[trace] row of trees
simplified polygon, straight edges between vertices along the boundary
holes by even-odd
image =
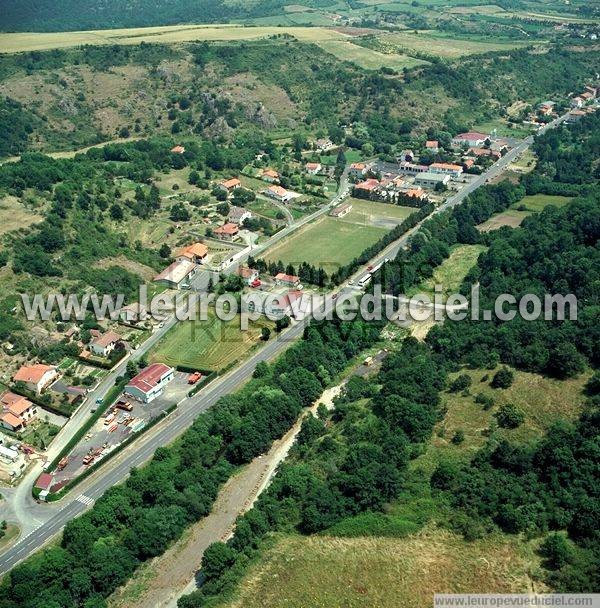
[[[220,486],[239,464],[247,462],[268,448],[271,442],[290,427],[303,407],[317,399],[326,384],[343,369],[350,359],[378,338],[380,327],[374,323],[336,321],[329,323],[314,323],[306,330],[302,340],[271,365],[263,363],[256,367],[255,378],[240,391],[222,398],[211,410],[199,417],[174,445],[157,449],[151,463],[140,469],[133,469],[127,482],[112,488],[85,514],[66,525],[61,542],[13,569],[0,587],[0,603],[7,608],[26,606],[37,608],[105,607],[107,597],[130,576],[142,562],[162,553],[172,541],[179,537],[187,525],[208,514]]]

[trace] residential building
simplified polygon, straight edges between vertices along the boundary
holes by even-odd
[[[249,284],[250,284],[259,278],[259,274],[258,270],[250,268],[246,266],[241,266],[237,269],[236,274],[245,280]]]
[[[488,135],[476,132],[466,132],[468,133],[463,133],[456,136],[452,139],[452,145],[461,147],[465,145],[469,147],[476,147],[481,146],[489,139]]]
[[[175,145],[171,150],[172,153],[179,154],[183,154],[185,151],[185,147],[180,145]]]
[[[250,211],[242,207],[236,206],[232,206],[228,215],[228,222],[240,225],[247,219],[251,219],[252,215]]]
[[[125,393],[144,403],[149,403],[161,394],[167,384],[173,380],[174,376],[174,369],[162,363],[154,363],[145,368],[139,373],[131,379],[124,389]]]
[[[464,170],[468,170],[469,169],[473,166],[475,162],[474,159],[469,158],[464,160],[462,165]]]
[[[361,195],[369,194],[377,190],[380,186],[380,183],[377,179],[371,178],[362,182],[355,184],[353,189],[356,194]]]
[[[285,274],[287,273],[280,272],[274,277],[277,285],[288,285],[293,287],[297,287],[300,283],[300,280],[298,276]]]
[[[344,217],[346,215],[352,210],[352,204],[348,203],[343,203],[333,208],[330,212],[330,216],[338,218]]]
[[[25,427],[30,421],[34,419],[37,414],[37,406],[27,399],[27,398],[9,391],[0,396],[0,404],[2,409],[2,413],[0,417],[0,425],[12,431],[17,431]]]
[[[453,177],[457,177],[463,172],[462,166],[454,164],[444,163],[432,163],[429,167],[429,171],[435,173],[440,173],[452,176]]]
[[[279,180],[279,173],[271,168],[267,168],[263,170],[261,177],[263,181],[266,181],[271,183],[278,182]]]
[[[279,201],[285,203],[294,198],[295,194],[291,192],[280,186],[273,185],[263,192],[269,197]]]
[[[425,192],[420,186],[416,188],[411,188],[401,193],[405,196],[409,198],[414,198],[419,200],[423,200],[427,198],[427,194]]]
[[[147,311],[145,307],[139,303],[135,302],[128,305],[120,309],[120,317],[123,322],[128,323],[135,324],[146,319],[147,315]]]
[[[196,264],[187,260],[177,260],[154,277],[154,281],[166,284],[171,288],[180,289],[189,285],[190,280],[195,274],[198,268]]]
[[[497,161],[502,156],[500,151],[487,148],[474,147],[469,149],[468,153],[473,155],[477,157],[487,156],[492,158]]]
[[[427,140],[425,143],[425,148],[429,151],[433,153],[437,153],[439,150],[439,144],[438,140]]]
[[[307,173],[312,174],[317,174],[321,171],[322,167],[321,163],[315,162],[310,162],[305,164],[305,166]]]
[[[317,150],[322,152],[326,152],[337,147],[329,138],[322,138],[315,141],[315,146]]]
[[[221,240],[229,241],[233,241],[237,236],[239,232],[239,227],[234,223],[229,222],[213,230],[213,233],[215,237]]]
[[[441,173],[425,172],[427,173],[420,174],[415,177],[415,185],[417,185],[426,188],[436,188],[440,184],[444,186],[447,185],[450,180],[450,175]]]
[[[180,249],[176,256],[176,261],[189,261],[200,265],[206,258],[208,254],[208,248],[204,243],[197,242]]]
[[[297,290],[290,290],[285,294],[278,296],[272,301],[270,303],[270,310],[266,312],[274,316],[282,316],[286,315],[291,316],[295,309],[299,312],[303,309],[301,300],[304,292]]]
[[[405,161],[399,163],[399,171],[404,174],[410,175],[414,175],[426,172],[429,168],[425,165],[416,164]]]
[[[121,337],[116,332],[108,331],[96,337],[93,337],[89,344],[90,350],[93,354],[100,356],[106,357],[113,351],[119,341],[121,341]]]
[[[368,169],[365,163],[358,162],[350,164],[349,175],[356,178],[363,177],[367,172]]]
[[[43,364],[28,365],[30,366],[25,365],[20,368],[12,379],[16,382],[23,382],[27,388],[39,394],[48,386],[58,378],[57,367]]]
[[[217,187],[228,194],[237,188],[241,187],[241,181],[237,178],[230,178],[232,179],[225,180],[216,185]]]
[[[571,99],[571,106],[575,108],[581,108],[584,104],[585,103],[584,99],[580,96],[577,96]]]

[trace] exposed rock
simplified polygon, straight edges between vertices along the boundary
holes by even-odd
[[[222,137],[227,139],[232,135],[233,130],[228,124],[224,117],[219,116],[209,125],[204,129],[205,135],[214,138],[218,138]]]
[[[276,118],[273,113],[266,109],[263,104],[259,104],[254,110],[250,112],[249,118],[254,122],[260,127],[264,129],[273,129],[277,126],[278,122]]]
[[[69,116],[73,116],[78,114],[78,110],[73,100],[68,99],[64,97],[58,101],[57,105],[60,110]]]

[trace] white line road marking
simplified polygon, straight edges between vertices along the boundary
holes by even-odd
[[[76,501],[83,503],[85,505],[90,505],[94,503],[94,499],[85,495],[86,494],[80,494],[76,499]]]

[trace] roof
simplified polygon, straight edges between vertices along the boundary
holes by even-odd
[[[176,153],[181,154],[185,152],[185,147],[184,147],[180,145],[175,145],[171,150],[172,153]]]
[[[469,168],[474,165],[474,160],[472,159],[466,159],[462,164],[468,168]]]
[[[422,180],[439,181],[443,181],[450,178],[450,176],[440,173],[427,172],[417,175],[416,179]]]
[[[1,403],[5,406],[8,411],[15,416],[20,416],[29,409],[33,407],[33,403],[24,397],[11,392],[6,392],[0,399]]]
[[[306,163],[306,168],[309,169],[317,169],[322,166],[321,165],[320,163],[313,162],[310,162]]]
[[[477,140],[479,139],[484,140],[488,138],[488,135],[476,132],[467,132],[455,136],[453,139],[462,140]]]
[[[285,188],[282,187],[277,185],[273,185],[268,188],[268,191],[273,193],[279,196],[284,196],[289,193],[288,192]]]
[[[53,480],[53,476],[48,473],[41,473],[36,482],[34,487],[43,490],[49,489],[52,484]]]
[[[376,179],[372,178],[365,181],[359,183],[355,185],[355,189],[356,188],[364,190],[373,190],[380,185],[379,181]]]
[[[229,222],[213,230],[214,234],[219,234],[234,235],[238,233],[239,229],[237,225]]]
[[[352,204],[350,203],[342,203],[334,208],[331,212],[331,214],[336,214],[341,213],[347,210],[351,210],[352,208]]]
[[[204,258],[208,253],[208,247],[202,243],[198,242],[187,246],[181,249],[178,254],[178,257],[186,257],[190,259],[197,257]]]
[[[461,171],[462,167],[459,165],[447,163],[431,163],[430,168],[440,169],[444,169],[456,171]]]
[[[351,165],[351,169],[365,170],[366,166],[364,163],[352,163]]]
[[[171,367],[161,363],[154,363],[145,368],[128,382],[127,386],[135,387],[145,393],[150,391],[157,386],[165,375],[173,371]]]
[[[279,307],[286,309],[290,307],[297,300],[303,296],[303,292],[298,290],[291,290],[287,292],[288,293],[277,297],[275,301]]]
[[[16,381],[38,383],[48,371],[56,370],[54,366],[42,364],[36,364],[29,366],[22,366],[16,373],[12,380]]]
[[[294,275],[290,275],[282,272],[279,272],[275,277],[276,280],[291,283],[295,283],[299,282],[299,277]]]
[[[164,280],[178,284],[192,272],[196,267],[195,263],[185,260],[180,261],[175,261],[160,273],[154,277],[154,281]]]
[[[111,331],[107,331],[107,332],[92,340],[91,344],[101,347],[106,347],[115,342],[119,341],[121,338],[121,336],[115,332]]]
[[[425,144],[425,147],[428,148],[437,148],[439,145],[438,140],[427,140]]]
[[[246,266],[242,266],[237,269],[237,275],[245,279],[248,279],[258,274],[258,271],[254,269],[250,268]]]
[[[263,169],[262,176],[272,177],[273,178],[277,178],[279,177],[279,173],[273,169],[271,168]]]
[[[426,195],[422,188],[418,187],[419,188],[414,188],[410,189],[405,192],[405,195],[409,197],[420,198]]]
[[[236,206],[232,206],[229,212],[228,217],[229,221],[239,221],[245,215],[249,214],[249,211],[242,207]]]
[[[221,182],[220,181],[220,185],[228,189],[234,188],[241,185],[240,179],[236,178],[230,178],[232,179],[225,180]]]
[[[21,417],[10,412],[6,412],[1,416],[1,420],[5,422],[12,427],[18,427],[23,424],[23,420]]]
[[[469,149],[469,152],[472,153],[477,156],[486,156],[499,155],[500,153],[496,151],[487,148],[473,147]]]

